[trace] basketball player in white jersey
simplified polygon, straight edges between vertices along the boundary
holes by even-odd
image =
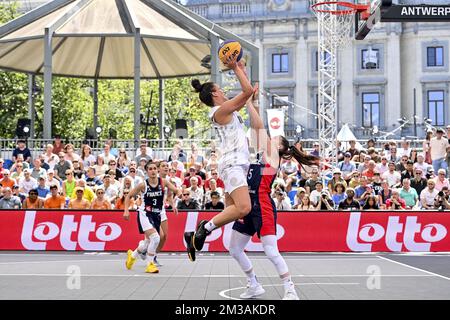
[[[245,72],[245,67],[242,61],[229,60],[227,66],[233,70],[240,83],[242,90],[238,95],[231,99],[227,98],[222,90],[217,84],[210,82],[202,84],[196,79],[192,81],[192,85],[199,94],[200,100],[211,108],[209,117],[220,139],[220,144],[218,148],[223,152],[218,164],[219,176],[223,179],[225,186],[225,195],[226,209],[209,221],[204,220],[200,222],[195,233],[186,233],[185,237],[188,247],[189,258],[193,261],[195,260],[195,250],[200,251],[207,236],[211,231],[228,223],[242,218],[250,212],[251,204],[246,178],[249,165],[249,153],[245,127],[238,111],[244,107],[247,101],[255,92]]]

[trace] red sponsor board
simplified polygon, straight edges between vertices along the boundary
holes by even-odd
[[[280,251],[340,251],[373,252],[392,251],[396,252],[419,251],[450,251],[450,212],[376,212],[279,212],[277,222],[277,236]],[[130,248],[135,248],[142,237],[138,232],[136,213],[132,212],[129,222],[124,220],[121,211],[45,211],[1,210],[0,215],[0,250],[34,250],[125,251]],[[211,219],[217,212],[181,212],[177,215],[168,212],[169,234],[164,251],[185,251],[183,236],[184,231],[193,231],[198,222],[203,219]],[[203,251],[228,251],[233,224],[214,230],[207,239]],[[249,251],[262,251],[262,246],[255,235],[246,248]]]

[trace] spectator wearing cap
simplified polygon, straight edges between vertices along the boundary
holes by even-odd
[[[368,164],[368,168],[367,169],[363,171],[361,175],[367,177],[370,183],[371,181],[372,183],[375,174],[376,168],[376,164],[374,160],[370,160]]]
[[[313,166],[310,175],[310,177],[306,180],[305,185],[305,189],[308,195],[309,194],[310,195],[312,191],[314,191],[316,188],[316,183],[321,181],[320,180],[319,175],[319,171],[317,167],[315,166]]]
[[[65,203],[65,197],[59,194],[58,190],[58,186],[57,184],[54,184],[50,185],[50,196],[47,197],[44,202],[44,208],[47,209],[64,209]]]
[[[41,166],[41,160],[39,159],[34,159],[33,162],[33,168],[31,172],[31,176],[35,179],[38,180],[41,176],[45,178],[46,180],[47,175],[47,171],[43,168]]]
[[[54,141],[53,144],[53,153],[58,154],[63,151],[65,146],[61,139],[61,136],[59,135],[55,135]]]
[[[403,183],[403,181],[405,178],[412,179],[414,178],[414,164],[412,160],[407,160],[406,162],[405,171],[404,169],[401,173],[401,183]]]
[[[370,155],[366,154],[365,156],[364,154],[363,162],[359,164],[357,170],[361,173],[368,169],[369,167],[369,163],[371,160],[371,159]]]
[[[60,152],[58,155],[59,159],[59,162],[54,166],[55,174],[55,178],[60,179],[58,180],[63,181],[67,179],[66,174],[72,167],[71,162],[65,160],[65,156],[64,152]]]
[[[39,198],[37,189],[33,189],[29,191],[28,197],[23,201],[22,206],[23,209],[40,209],[44,207],[44,200],[40,198]]]
[[[0,199],[0,209],[20,209],[21,207],[21,201],[18,197],[13,195],[11,188],[7,187],[5,187],[3,191],[3,198]]]
[[[20,139],[20,140],[17,141],[17,146],[13,151],[12,156],[12,160],[15,162],[19,154],[22,154],[23,156],[24,161],[28,163],[31,163],[31,153],[29,149],[27,148],[25,140]]]
[[[198,186],[201,187],[203,182],[201,177],[196,174],[196,168],[193,166],[192,165],[189,169],[189,173],[185,178],[183,184],[184,187],[189,188],[191,185],[191,179],[192,177],[196,177],[198,180]]]
[[[438,175],[433,179],[435,182],[435,189],[439,191],[441,191],[443,187],[445,187],[449,188],[450,186],[449,181],[446,177],[446,170],[444,169],[439,169],[438,171]]]
[[[24,172],[24,177],[20,179],[19,180],[19,188],[20,192],[27,194],[31,191],[30,190],[37,188],[38,184],[37,180],[35,178],[31,177],[31,169],[26,169]]]
[[[413,188],[411,188],[410,182],[410,178],[405,178],[402,182],[402,187],[399,191],[399,197],[405,201],[406,209],[412,209],[417,207],[419,202],[418,201],[419,197],[417,191]]]
[[[27,196],[28,195],[20,191],[19,185],[15,184],[12,189],[13,195],[18,197],[19,198],[21,203],[23,203],[23,202]]]
[[[330,194],[327,190],[323,190],[321,193],[319,200],[316,207],[316,210],[329,210],[327,211],[334,210],[335,205]]]
[[[46,184],[46,180],[42,175],[38,180],[38,185],[36,189],[37,193],[38,191],[38,196],[43,199],[45,199],[50,192],[50,190],[48,186]]]
[[[225,208],[224,204],[221,200],[221,198],[220,194],[216,191],[212,191],[210,195],[210,201],[207,201],[205,204],[205,209],[208,210],[222,210]]]
[[[386,200],[386,209],[398,210],[402,210],[406,209],[406,204],[404,200],[400,198],[399,192],[397,189],[393,189],[392,192],[392,194],[390,198]]]
[[[439,192],[436,189],[434,180],[430,179],[427,182],[427,188],[426,188],[420,193],[420,197],[421,205],[422,209],[434,209],[434,205],[435,199]]]
[[[103,153],[101,153],[101,155],[103,159],[105,164],[108,164],[110,160],[115,159],[115,157],[111,152],[111,146],[109,144],[105,144],[103,148]]]
[[[138,163],[143,159],[147,160],[145,161],[147,162],[152,160],[152,155],[151,157],[148,153],[147,155],[147,145],[141,142],[139,150],[141,152],[137,153],[137,154],[134,160]]]
[[[338,163],[337,166],[342,173],[342,178],[348,183],[352,177],[352,173],[356,170],[356,166],[354,162],[352,160],[351,162],[352,156],[350,152],[345,152],[344,155],[344,160]]]
[[[413,187],[416,191],[419,196],[423,190],[427,187],[427,180],[423,175],[422,169],[420,167],[416,167],[414,171],[414,178],[410,180],[410,184],[412,189]]]
[[[74,192],[75,198],[74,198],[69,201],[68,208],[71,209],[85,210],[90,208],[91,205],[90,201],[85,198],[84,197],[84,191],[85,191],[83,187],[75,187]]]
[[[62,182],[56,179],[55,176],[54,171],[53,169],[49,169],[47,172],[46,186],[50,187],[50,185],[56,184],[58,187],[58,191],[62,184]]]
[[[360,152],[356,147],[356,140],[353,140],[349,141],[350,146],[348,150],[346,152],[350,153],[351,155],[351,159],[353,159],[357,154],[358,156]]]
[[[346,193],[346,198],[339,203],[338,208],[341,210],[360,210],[361,208],[359,202],[354,199],[355,193],[354,189],[352,188],[347,188]]]
[[[291,204],[289,199],[286,195],[286,193],[280,190],[277,190],[275,193],[275,198],[273,199],[277,210],[291,210]]]
[[[447,155],[447,151],[450,146],[448,139],[443,137],[445,131],[441,128],[436,129],[436,137],[431,138],[430,143],[430,151],[432,163],[435,172],[438,172],[439,169],[447,169],[447,164],[446,159]]]
[[[90,208],[96,210],[110,210],[112,209],[112,205],[108,198],[106,198],[105,190],[104,188],[100,186],[101,187],[97,187],[95,191],[96,197],[91,204]]]
[[[409,159],[408,156],[404,155],[402,157],[401,155],[400,162],[399,160],[396,164],[396,171],[401,172],[403,172],[406,168],[406,164]]]
[[[313,150],[309,153],[314,156],[319,157],[320,149],[319,151],[320,146],[318,142],[314,142],[313,145]]]
[[[420,168],[422,171],[422,177],[425,178],[425,175],[429,166],[430,165],[425,162],[425,157],[423,153],[419,153],[417,156],[417,162],[414,163],[414,167],[415,169]]]
[[[77,188],[81,188],[83,191],[83,198],[87,200],[90,203],[94,200],[95,196],[95,194],[92,188],[88,186],[87,185],[85,180],[79,179],[81,180],[77,180],[75,189]],[[71,199],[75,199],[77,196],[75,192],[75,190],[71,197]]]
[[[333,171],[333,176],[331,180],[330,179],[327,185],[328,190],[334,190],[335,185],[338,183],[342,183],[345,187],[345,188],[347,187],[347,183],[346,182],[342,177],[342,173],[339,168],[335,168]]]
[[[388,168],[389,170],[382,175],[382,178],[387,181],[390,187],[392,187],[399,184],[401,180],[401,175],[399,172],[395,171],[395,164],[392,160],[391,162],[389,162]]]
[[[305,197],[309,199],[310,198],[306,195],[306,191],[303,187],[299,187],[297,190],[296,194],[294,198],[294,204],[292,208],[294,209],[298,209],[298,208],[301,204],[302,203],[302,199]]]
[[[355,200],[359,202],[362,207],[366,201],[367,197],[371,195],[375,195],[375,193],[372,187],[369,183],[369,181],[367,177],[362,175],[360,179],[361,185],[356,188],[355,189]]]
[[[9,187],[11,189],[16,184],[16,180],[15,180],[11,178],[11,174],[9,170],[7,169],[6,168],[3,172],[3,178],[4,179],[0,180],[0,185],[5,188],[5,187]]]

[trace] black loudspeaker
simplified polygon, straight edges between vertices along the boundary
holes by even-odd
[[[16,136],[19,138],[28,138],[30,135],[31,124],[31,120],[27,118],[19,118],[17,122],[16,131]]]
[[[187,123],[187,121],[183,119],[176,119],[175,130],[176,130],[175,133],[177,139],[184,139],[188,138]]]

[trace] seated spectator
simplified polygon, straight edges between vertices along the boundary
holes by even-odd
[[[404,169],[401,173],[401,184],[405,178],[412,179],[414,178],[414,168],[413,164],[414,164],[411,160],[407,160],[405,170]]]
[[[351,160],[352,156],[350,152],[345,152],[344,155],[344,160],[338,163],[337,166],[342,173],[342,178],[346,181],[347,185],[350,181],[352,177],[353,172],[356,171],[356,167],[355,163]]]
[[[435,184],[434,180],[430,179],[427,182],[427,188],[426,188],[422,191],[420,195],[421,205],[422,209],[428,209],[426,210],[434,209],[435,201],[435,199],[439,192],[435,188]]]
[[[125,149],[121,148],[119,151],[119,156],[116,161],[117,161],[117,168],[122,172],[124,176],[128,174],[129,170],[129,166],[130,162],[126,155],[126,153]]]
[[[360,151],[356,148],[356,140],[351,140],[350,142],[349,140],[350,147],[346,152],[350,153],[351,157],[352,160],[354,158],[354,156],[359,155]]]
[[[170,162],[169,163],[170,168],[175,170],[176,171],[175,176],[179,178],[183,181],[184,181],[184,173],[185,171],[183,163],[177,160],[174,160]]]
[[[17,158],[13,165],[11,166],[10,171],[12,172],[19,171],[19,167],[21,168],[20,172],[22,172],[22,170],[29,169],[30,167],[29,163],[25,162],[22,154],[18,154]]]
[[[148,155],[152,160],[153,158],[153,150],[149,147],[148,146],[148,141],[145,139],[141,139],[140,143],[140,147],[135,151],[136,156],[138,156],[142,154],[142,149],[145,145],[145,151],[146,155]],[[138,162],[140,161],[135,161]]]
[[[435,199],[435,205],[434,205],[437,210],[449,210],[450,208],[450,195],[449,188],[445,186],[444,186],[441,191],[440,191]]]
[[[107,172],[109,172],[110,175],[114,174],[115,178],[118,180],[122,179],[125,176],[120,169],[117,168],[117,163],[115,159],[109,161],[108,166],[109,166]]]
[[[333,190],[333,194],[332,199],[335,205],[338,206],[339,203],[346,198],[346,192],[345,194],[346,187],[344,184],[339,182],[340,183],[336,183]]]
[[[406,209],[417,209],[419,197],[416,190],[410,186],[410,179],[406,178],[405,178],[402,184],[402,188],[399,190],[399,194],[400,198],[404,200],[406,205]]]
[[[420,168],[422,172],[422,178],[424,178],[426,177],[426,173],[429,166],[430,165],[425,162],[425,157],[423,153],[419,153],[417,156],[417,162],[414,163],[414,168]]]
[[[104,178],[103,179],[103,191],[105,195],[105,197],[110,203],[114,202],[119,193],[119,188],[111,181],[115,180],[108,174],[105,174]]]
[[[395,171],[395,164],[394,162],[390,162],[388,166],[389,170],[382,175],[383,180],[386,180],[388,183],[390,188],[391,187],[397,186],[400,184],[401,176],[399,172]]]
[[[44,207],[44,200],[38,197],[38,193],[37,189],[33,189],[29,191],[29,194],[27,198],[23,201],[22,206],[23,209],[40,209]]]
[[[289,198],[287,197],[285,192],[280,191],[276,191],[275,194],[275,198],[274,200],[275,206],[278,211],[287,210],[291,210],[291,204]]]
[[[40,198],[45,199],[50,192],[50,190],[48,186],[46,184],[46,180],[45,178],[41,176],[38,181],[38,185],[36,189]]]
[[[41,166],[42,164],[39,158],[33,160],[33,168],[31,171],[31,177],[37,180],[38,180],[42,175],[45,179],[47,175],[47,171],[43,168]]]
[[[203,204],[204,192],[202,188],[198,186],[198,181],[196,177],[191,177],[190,183],[190,187],[185,190],[188,190],[190,193],[190,197],[194,200],[196,200],[199,204]]]
[[[405,155],[409,158],[411,154],[410,141],[405,139],[402,139],[401,143],[401,147],[398,150],[399,155],[403,157]]]
[[[381,187],[382,181],[381,176],[379,172],[376,170],[375,169],[373,180],[371,184],[375,194],[377,196],[377,200],[379,194],[382,190],[382,185]]]
[[[122,180],[122,183],[119,190],[119,194],[123,194],[124,190],[130,190],[134,187],[133,183],[133,179],[131,177],[127,176]]]
[[[391,198],[387,199],[386,202],[386,207],[387,209],[398,210],[403,210],[406,208],[406,204],[404,200],[400,198],[399,193],[400,192],[396,189],[393,189],[392,192]]]
[[[70,169],[65,172],[65,175],[67,179],[63,181],[62,186],[62,192],[63,196],[69,199],[72,198],[74,190],[76,186],[76,181],[74,178],[72,170],[71,171]]]
[[[376,169],[376,166],[375,161],[371,160],[370,160],[368,164],[368,168],[362,172],[362,176],[364,176],[368,178],[369,183],[371,183],[373,181]]]
[[[361,184],[361,185],[356,188],[355,189],[355,200],[359,202],[362,207],[366,201],[366,198],[371,195],[375,195],[375,193],[372,187],[369,183],[368,178],[365,176],[361,176],[360,180]]]
[[[446,175],[446,170],[444,169],[440,169],[439,168],[437,177],[434,178],[435,185],[435,189],[438,191],[441,191],[443,187],[445,187],[449,188],[450,186],[449,180],[445,177]]]
[[[363,162],[359,164],[357,169],[360,174],[361,174],[368,169],[369,169],[369,164],[371,160],[370,154],[369,156],[368,154],[364,156]]]
[[[434,169],[432,166],[429,166],[427,169],[426,178],[427,180],[432,179],[434,179],[436,177]]]
[[[145,180],[148,178],[146,168],[145,170],[146,163],[147,165],[147,160],[145,158],[141,158],[141,159],[138,164],[137,170],[137,174]]]
[[[20,192],[27,194],[27,196],[30,191],[31,190],[37,188],[38,183],[37,180],[32,177],[31,176],[31,169],[26,169],[24,172],[24,177],[20,179],[19,180],[19,184]]]
[[[206,202],[205,207],[206,210],[222,210],[225,208],[224,203],[220,201],[220,195],[217,191],[213,191],[211,192],[210,201]]]
[[[95,171],[97,176],[103,176],[108,169],[108,165],[105,164],[105,161],[103,155],[99,155],[98,154],[96,163],[94,166]]]
[[[0,185],[5,188],[5,187],[9,187],[11,189],[16,184],[16,180],[11,178],[10,175],[11,175],[9,170],[7,169],[6,168],[3,172],[3,178],[4,179],[0,180]]]
[[[346,193],[347,197],[339,203],[338,208],[341,210],[361,210],[361,207],[358,201],[354,200],[355,192],[353,188],[347,188]]]
[[[358,187],[361,183],[360,181],[361,175],[358,171],[355,171],[353,174],[351,179],[348,185],[349,187],[354,188]]]
[[[60,179],[58,180],[63,181],[67,179],[66,175],[65,173],[69,171],[72,167],[71,162],[65,160],[65,154],[62,152],[58,153],[59,161],[55,166],[54,168],[55,174],[55,178]]]
[[[92,151],[91,147],[87,144],[83,144],[83,145],[81,149],[81,155],[80,159],[82,166],[83,169],[88,168],[95,165],[96,159],[95,157],[92,153]]]
[[[171,154],[168,160],[169,162],[177,160],[182,163],[187,163],[187,157],[186,153],[182,150],[182,141],[177,141],[174,146]]]
[[[321,195],[323,188],[323,183],[320,181],[316,181],[315,186],[315,188],[312,192],[311,190],[310,197],[311,203],[314,207],[318,207],[317,206],[321,197]]]
[[[207,163],[205,167],[205,170],[208,172],[219,169],[218,168],[218,164],[217,155],[215,151],[211,151],[210,158]]]
[[[299,187],[297,190],[297,192],[294,198],[294,204],[292,208],[295,209],[299,209],[297,208],[301,205],[302,201],[303,198],[306,197],[309,199],[310,198],[306,195],[306,191],[303,187]]]
[[[75,153],[73,144],[68,143],[70,144],[65,145],[64,149],[65,155],[65,160],[70,162],[71,164],[75,160],[79,161],[80,160],[80,156],[79,155]]]
[[[311,175],[309,179],[308,178],[305,184],[305,189],[307,193],[307,194],[311,194],[311,192],[315,190],[316,186],[316,183],[320,181],[318,169],[317,167],[313,167],[313,168],[311,171]]]
[[[95,197],[95,194],[92,188],[86,185],[86,184],[85,180],[77,180],[76,183],[76,188],[80,188],[78,190],[81,188],[83,191],[83,199],[86,199],[91,204]],[[74,199],[75,199],[77,195],[76,195],[74,191],[71,197],[69,198]]]
[[[191,154],[189,157],[188,162],[188,166],[192,166],[196,164],[197,163],[201,164],[201,166],[203,166],[207,164],[205,159],[203,155],[199,152],[198,147],[196,143],[192,143],[191,146]]]
[[[95,167],[88,167],[87,171],[87,175],[85,177],[86,185],[92,188],[96,187],[94,186],[98,186],[102,185],[102,181],[96,174]]]
[[[198,186],[201,187],[202,187],[202,182],[203,182],[201,177],[196,174],[196,170],[195,167],[191,166],[189,170],[189,175],[186,176],[184,180],[183,185],[184,186],[187,188],[189,188],[191,185],[191,179],[192,177],[196,177],[198,181]]]
[[[84,188],[80,187],[75,187],[74,192],[75,198],[70,200],[69,203],[68,208],[71,209],[85,210],[90,208],[91,204],[88,200],[84,198]]]
[[[345,189],[347,187],[347,183],[346,182],[342,177],[342,173],[339,168],[337,168],[333,170],[333,178],[327,183],[328,190],[333,190],[335,189],[335,185],[339,183],[343,185]]]
[[[128,194],[129,194],[130,190],[128,189],[124,189],[121,193],[116,202],[115,205],[114,209],[117,210],[124,210],[125,208],[125,199]],[[136,209],[135,201],[134,198],[130,197],[129,205],[129,209],[132,210]]]
[[[179,189],[181,189],[183,181],[178,177],[176,175],[177,172],[176,169],[170,168],[169,171],[169,177],[171,182]]]
[[[381,162],[376,165],[376,170],[382,175],[389,170],[388,166],[387,157],[385,156],[381,156]]]
[[[79,160],[73,160],[72,162],[73,168],[73,172],[74,178],[78,180],[79,179],[84,179],[86,173],[84,169],[82,168]]]
[[[62,184],[62,182],[56,179],[54,174],[54,170],[53,169],[49,169],[47,172],[47,174],[46,185],[49,187],[54,184],[57,185],[59,191]]]
[[[218,176],[218,171],[216,170],[212,170],[211,173],[211,178],[205,181],[205,186],[204,184],[205,190],[209,190],[210,188],[210,180],[214,179],[216,182],[217,187],[223,189],[225,188],[223,180]]]
[[[23,161],[27,162],[29,165],[31,162],[31,153],[29,149],[27,148],[25,139],[24,141],[21,139],[17,141],[17,147],[13,150],[12,159],[15,163],[16,161],[18,156],[20,153],[23,157]]]
[[[399,172],[406,170],[406,165],[409,158],[408,156],[404,155],[399,159],[401,160],[396,163],[396,167],[395,170]]]
[[[54,184],[50,186],[50,195],[44,202],[44,208],[47,209],[64,209],[65,205],[65,197],[58,194],[58,185]]]
[[[217,187],[216,180],[214,179],[210,179],[210,187],[211,187],[205,194],[205,203],[211,201],[211,194],[214,192],[218,193],[221,201],[223,199],[224,193],[222,188]]]
[[[332,199],[331,196],[328,191],[324,190],[323,192],[322,190],[318,203],[316,207],[317,210],[329,210],[327,211],[334,210],[334,208],[335,204]]]
[[[296,209],[302,211],[316,210],[315,209],[315,208],[311,203],[311,202],[310,198],[306,195],[305,196],[301,198],[301,203],[299,204],[298,205]]]
[[[48,164],[50,169],[54,169],[54,167],[59,160],[58,155],[55,153],[54,148],[52,144],[47,144],[45,152],[42,155],[44,162]]]
[[[319,152],[320,144],[318,142],[314,142],[313,145],[313,150],[309,153],[314,156],[319,157],[320,151]]]
[[[7,187],[6,186],[3,190],[3,196],[0,200],[0,209],[20,209],[21,207],[21,200],[17,197],[13,195],[11,188]]]
[[[116,158],[111,152],[111,146],[108,144],[106,142],[103,148],[103,153],[100,154],[100,155],[103,159],[105,164],[106,164],[110,163],[108,162]],[[101,171],[97,169],[99,168],[95,168],[98,170],[96,171]],[[97,164],[98,162],[98,157],[97,159]]]
[[[111,185],[114,185],[119,191],[121,188],[121,184],[119,180],[117,179],[116,178],[116,171],[112,170],[110,170],[105,173],[110,176],[111,180],[110,178]]]
[[[110,202],[106,197],[105,199],[105,189],[102,187],[97,187],[96,192],[96,197],[94,200],[91,204],[90,208],[96,210],[111,210],[112,206]]]
[[[411,179],[410,182],[411,187],[415,189],[418,195],[420,195],[423,190],[427,187],[427,182],[426,178],[423,177],[423,173],[421,167],[415,167],[417,168],[413,171],[415,172],[414,179]]]
[[[388,182],[385,180],[383,180],[381,184],[382,190],[379,192],[378,197],[378,203],[381,209],[386,209],[386,203],[387,199],[391,198],[392,192],[391,188],[389,186]]]
[[[401,157],[397,154],[397,150],[396,146],[391,146],[387,155],[386,153],[387,160],[390,162],[398,163],[401,159]],[[395,145],[395,142],[394,143]]]
[[[184,190],[182,194],[182,198],[181,201],[178,202],[177,207],[180,210],[187,210],[200,209],[200,205],[196,200],[192,199],[191,199],[189,190]]]
[[[147,162],[152,160],[152,156],[149,154],[147,154],[147,146],[145,143],[141,143],[139,150],[140,151],[136,153],[135,162],[138,163],[143,159]]]
[[[144,181],[144,180],[141,176],[137,175],[137,170],[136,166],[130,165],[129,173],[128,173],[127,177],[131,179],[133,188]],[[181,180],[180,182],[180,187],[181,185]]]
[[[206,179],[206,174],[203,168],[203,167],[202,163],[198,162],[197,161],[194,165],[196,171],[196,175],[200,177],[201,177],[202,181],[205,181]]]
[[[377,202],[377,198],[374,196],[372,195],[368,197],[367,196],[366,201],[362,209],[365,210],[379,210],[379,206]]]
[[[15,184],[12,189],[13,195],[19,198],[21,203],[21,205],[26,198],[27,196],[28,195],[20,191],[19,185]]]
[[[58,154],[63,151],[65,146],[61,139],[61,136],[59,135],[55,135],[55,139],[53,143],[53,152],[56,154]]]

